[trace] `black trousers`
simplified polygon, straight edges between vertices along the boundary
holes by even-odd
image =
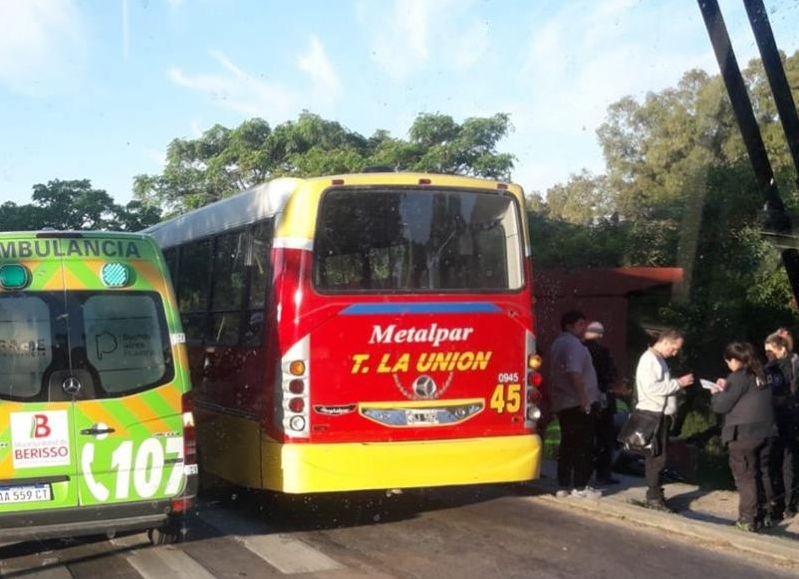
[[[587,485],[593,470],[593,454],[595,410],[588,414],[580,407],[574,407],[561,410],[557,413],[560,422],[561,436],[557,471],[558,483],[561,488],[571,488],[582,489]]]
[[[598,479],[607,479],[611,477],[613,452],[616,447],[616,436],[614,420],[615,408],[609,405],[608,407],[600,409],[597,414],[595,425],[595,460],[596,474]]]
[[[772,515],[781,516],[786,508],[795,511],[799,505],[799,491],[796,470],[798,460],[797,455],[799,451],[799,441],[791,437],[777,436],[771,440],[769,467],[769,473],[771,480],[772,497],[770,503],[770,510]]]
[[[743,522],[754,524],[764,506],[764,488],[763,472],[767,470],[767,463],[761,463],[761,457],[768,446],[766,439],[734,440],[728,444],[729,455],[729,463],[739,495],[739,514],[738,519]]]
[[[657,456],[647,456],[645,460],[645,477],[648,486],[646,496],[647,500],[657,500],[663,498],[661,475],[666,466],[669,434],[672,422],[672,416],[664,416],[657,434],[659,438],[661,451]]]

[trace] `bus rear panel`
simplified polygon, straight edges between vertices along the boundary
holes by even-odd
[[[204,469],[238,484],[295,493],[414,487],[531,480],[539,475],[542,442],[535,430],[540,396],[532,312],[531,270],[520,188],[494,182],[436,175],[368,174],[295,181],[284,205],[269,218],[273,233],[269,251],[270,282],[263,288],[249,287],[243,294],[264,292],[261,337],[254,348],[242,343],[253,314],[242,312],[237,345],[221,346],[208,333],[193,349],[200,450]],[[256,277],[258,256],[252,232],[245,250],[251,271],[244,270],[243,279]],[[212,311],[202,321],[207,332],[219,331]],[[182,267],[190,243],[180,247]],[[219,242],[211,236],[205,241],[216,247]],[[187,335],[192,324],[184,318]]]

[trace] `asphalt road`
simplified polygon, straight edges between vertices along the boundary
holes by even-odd
[[[798,571],[777,568],[707,545],[690,544],[678,537],[666,537],[622,523],[609,522],[538,503],[526,488],[517,485],[406,492],[398,496],[370,493],[288,499],[243,492],[227,492],[203,502],[188,522],[188,541],[174,547],[150,547],[143,533],[114,538],[30,542],[0,546],[0,574],[4,577],[50,578],[188,579],[285,577],[374,578],[557,577],[659,578],[664,577],[719,577],[728,578],[795,577]]]

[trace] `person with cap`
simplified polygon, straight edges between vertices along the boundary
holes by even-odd
[[[605,330],[603,324],[598,321],[594,321],[588,324],[584,337],[584,343],[590,354],[597,377],[597,381],[600,392],[600,406],[595,422],[595,440],[594,451],[595,477],[597,486],[605,486],[620,483],[612,475],[613,452],[616,446],[616,437],[614,421],[614,416],[616,412],[616,403],[613,391],[617,388],[618,373],[609,349],[601,343]]]

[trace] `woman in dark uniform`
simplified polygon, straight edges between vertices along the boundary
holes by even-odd
[[[797,456],[799,449],[797,415],[797,378],[794,374],[789,342],[783,337],[776,333],[768,336],[765,341],[765,352],[769,361],[765,367],[766,379],[770,384],[777,428],[777,435],[772,442],[770,453],[770,473],[774,494],[770,510],[771,520],[775,522],[795,515],[799,501],[799,488],[797,488]]]
[[[759,529],[762,514],[766,506],[766,489],[770,487],[768,479],[768,455],[769,439],[773,436],[774,420],[771,390],[753,347],[747,343],[735,342],[726,346],[724,358],[730,372],[726,379],[719,379],[713,392],[712,409],[723,416],[722,441],[728,445],[730,466],[739,494],[739,516],[736,524],[740,529],[751,532]]]

